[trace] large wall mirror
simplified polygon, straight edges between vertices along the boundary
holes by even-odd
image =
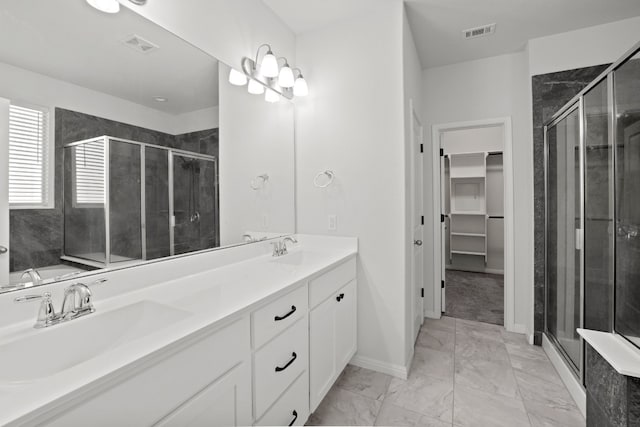
[[[268,239],[295,232],[294,181],[294,106],[284,99],[274,105],[226,82],[230,67],[125,7],[117,14],[103,14],[82,0],[0,0],[0,166],[0,292],[4,292],[181,255]]]

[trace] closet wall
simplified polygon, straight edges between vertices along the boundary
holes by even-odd
[[[503,132],[502,127],[493,126],[452,131],[444,134],[442,142],[445,156],[445,165],[443,185],[444,202],[446,211],[445,260],[448,269],[483,272],[502,274],[504,269],[504,221]]]

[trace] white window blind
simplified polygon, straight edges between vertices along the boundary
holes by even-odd
[[[105,204],[105,171],[104,167],[105,157],[105,146],[103,140],[78,145],[73,147],[74,159],[74,201],[76,207],[93,207]]]
[[[48,132],[49,112],[43,108],[29,108],[17,105],[11,103],[9,111],[9,203],[11,208],[29,208],[48,207],[51,195],[49,177],[49,141]]]

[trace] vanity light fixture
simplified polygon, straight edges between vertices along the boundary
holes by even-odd
[[[248,92],[251,94],[259,95],[264,93],[265,92],[265,88],[261,83],[256,80],[252,79],[250,79],[248,85]]]
[[[232,68],[229,75],[229,81],[232,85],[239,86],[243,86],[247,84],[248,80],[247,76],[240,72],[235,69]]]
[[[111,14],[118,13],[120,9],[120,3],[116,0],[87,0],[87,3],[98,10],[102,12]]]
[[[241,62],[242,72],[249,82],[248,92],[252,94],[263,94],[267,88],[265,99],[269,102],[277,102],[281,96],[290,100],[297,96],[306,96],[308,93],[308,86],[299,68],[291,68],[286,58],[282,57],[276,59],[270,45],[264,44],[257,49],[255,59],[244,57]],[[229,76],[229,82],[235,85],[242,86],[244,81],[237,70],[231,68]],[[266,46],[267,52],[260,63],[260,50]],[[278,63],[279,59],[284,61],[282,68],[280,68]],[[295,71],[299,72],[296,79]]]
[[[295,68],[299,72],[298,76],[295,80],[293,91],[294,96],[300,97],[304,97],[308,95],[308,87],[307,83],[302,74],[301,70],[299,68]]]
[[[292,70],[287,62],[286,58],[283,57],[278,59],[284,59],[284,64],[279,73],[278,78],[278,85],[284,88],[290,88],[294,86],[295,78]]]

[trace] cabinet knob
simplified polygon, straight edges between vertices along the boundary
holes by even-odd
[[[0,246],[0,254],[4,254],[8,252],[8,249],[4,246]]]
[[[336,298],[336,299],[339,303],[344,297],[344,293],[340,293],[342,294],[339,294]]]

